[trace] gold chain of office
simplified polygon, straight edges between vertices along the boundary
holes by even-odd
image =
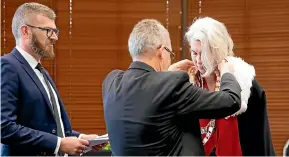
[[[205,134],[207,135],[203,138],[202,142],[204,146],[208,141],[212,135],[213,132],[215,128],[215,119],[211,119],[207,125],[205,126],[207,127],[201,127],[201,134],[207,133]],[[219,91],[220,89],[220,77],[219,73],[216,73],[217,76],[215,88],[215,91]],[[202,77],[200,77],[201,83],[200,83],[201,85],[202,90],[204,86],[204,82]]]

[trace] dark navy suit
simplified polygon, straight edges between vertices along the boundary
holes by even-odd
[[[1,155],[6,156],[18,156],[23,155],[27,156],[46,155],[53,155],[57,144],[57,132],[56,123],[47,94],[42,84],[34,71],[25,59],[15,47],[12,52],[1,57],[1,134]],[[68,116],[65,110],[64,105],[57,91],[56,87],[46,70],[45,72],[58,97],[65,136],[79,136],[79,132],[72,131]]]

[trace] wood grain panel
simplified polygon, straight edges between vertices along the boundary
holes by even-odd
[[[289,139],[289,117],[288,113],[289,109],[289,97],[287,93],[289,92],[289,35],[289,9],[288,11],[289,4],[289,0],[282,0],[276,1],[272,0],[258,1],[249,0],[249,7],[250,20],[249,31],[249,37],[248,54],[248,61],[255,66],[258,79],[266,91],[268,104],[268,108],[270,123],[273,139],[274,146],[278,155],[282,155],[282,150],[286,141]]]

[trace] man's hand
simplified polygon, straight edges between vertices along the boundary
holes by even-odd
[[[99,136],[95,134],[87,134],[89,135],[84,134],[79,138],[86,140],[90,140],[95,138]]]
[[[100,144],[98,145],[92,146],[92,151],[95,152],[101,151],[103,148],[104,147],[109,143],[102,143],[104,144]],[[86,140],[94,139],[95,138],[99,136],[95,134],[90,134],[88,135],[82,134],[80,138]]]
[[[187,59],[183,60],[182,60],[171,65],[168,69],[168,71],[180,71],[189,72],[190,69],[194,66],[193,62]]]
[[[222,61],[222,62],[218,64],[218,68],[220,72],[220,76],[224,75],[223,74],[228,72],[229,73],[234,73],[234,68],[233,64],[225,60]]]
[[[197,71],[194,65],[193,67],[189,68],[188,72],[190,83],[196,83],[197,82],[197,78],[196,75]]]
[[[60,147],[60,151],[69,155],[80,155],[86,148],[89,144],[90,143],[86,140],[77,138],[78,137],[65,137],[67,138],[62,138],[61,141]]]

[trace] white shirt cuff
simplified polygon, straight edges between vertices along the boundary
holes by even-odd
[[[54,153],[56,156],[59,151],[60,146],[61,142],[61,139],[62,138],[58,137],[56,148]]]
[[[83,135],[86,135],[84,134],[80,134],[78,138],[80,139]]]

